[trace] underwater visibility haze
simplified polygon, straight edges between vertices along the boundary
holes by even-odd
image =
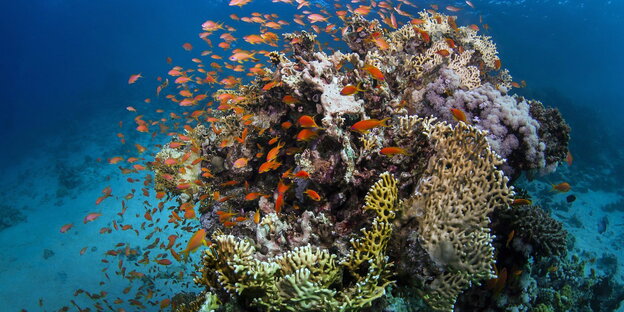
[[[4,189],[0,198],[0,308],[7,311],[623,311],[624,163],[621,78],[624,67],[624,1],[479,0],[443,1],[391,0],[337,0],[39,1],[6,3],[0,13],[2,87],[0,177]]]

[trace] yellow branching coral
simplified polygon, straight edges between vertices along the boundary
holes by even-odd
[[[507,177],[496,167],[502,165],[502,160],[488,145],[485,133],[462,122],[453,127],[444,122],[426,126],[426,133],[434,144],[435,155],[431,157],[415,196],[405,201],[404,205],[417,205],[419,226],[418,230],[421,243],[432,259],[443,268],[444,272],[424,288],[421,294],[431,307],[439,311],[452,311],[457,296],[467,288],[484,280],[493,277],[492,266],[494,262],[488,215],[496,207],[506,206],[510,201],[512,191],[507,187]]]
[[[389,270],[391,266],[385,254],[386,247],[392,233],[392,221],[395,216],[398,205],[398,191],[396,179],[386,171],[369,191],[365,198],[365,205],[362,209],[374,211],[377,215],[373,220],[371,229],[362,229],[362,237],[351,241],[353,249],[342,263],[359,282],[344,293],[348,294],[344,301],[354,298],[360,298],[361,302],[356,307],[363,307],[385,294],[385,287],[391,283],[390,279],[392,274]],[[366,274],[360,275],[362,267],[366,269]]]
[[[385,294],[385,287],[391,283],[391,266],[385,253],[386,247],[392,233],[392,220],[396,213],[398,198],[397,180],[386,171],[366,195],[364,210],[374,211],[375,215],[370,229],[362,229],[362,236],[351,241],[353,249],[343,261],[337,261],[337,256],[326,250],[308,245],[301,247],[264,261],[258,259],[254,245],[250,241],[239,239],[234,236],[217,233],[213,236],[213,245],[204,252],[202,272],[195,280],[197,284],[206,286],[209,293],[226,293],[231,298],[243,297],[251,300],[251,304],[266,311],[356,311],[368,306],[376,299]],[[352,280],[342,281],[343,273],[346,270]]]

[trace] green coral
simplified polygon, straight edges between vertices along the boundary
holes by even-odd
[[[317,247],[303,246],[264,261],[258,259],[256,249],[251,241],[219,233],[213,235],[213,245],[204,252],[202,274],[195,279],[196,284],[205,286],[208,290],[234,300],[244,299],[252,305],[266,311],[356,311],[369,306],[375,300],[385,294],[385,287],[392,283],[391,265],[388,261],[385,250],[392,231],[391,222],[395,215],[398,201],[397,180],[387,172],[381,175],[379,180],[370,190],[366,196],[364,210],[372,211],[376,214],[369,229],[362,229],[362,236],[351,241],[353,248],[342,262],[337,261],[337,256]],[[346,282],[342,280],[344,273],[351,278]]]
[[[531,310],[534,312],[554,312],[553,308],[552,307],[542,303],[538,305]]]

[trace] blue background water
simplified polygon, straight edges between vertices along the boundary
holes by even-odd
[[[159,0],[142,1],[114,0],[106,1],[37,0],[6,2],[0,12],[0,72],[0,147],[0,181],[4,188],[0,200],[6,205],[27,203],[30,199],[11,191],[39,176],[30,173],[21,175],[17,171],[32,167],[52,170],[60,161],[75,162],[86,157],[109,157],[121,149],[112,146],[118,142],[116,124],[121,120],[131,123],[126,107],[153,95],[157,76],[162,75],[171,67],[164,62],[167,56],[173,57],[175,64],[184,64],[193,56],[180,47],[186,41],[200,48],[203,44],[198,37],[201,23],[208,19],[228,21],[227,14],[257,11],[265,12],[267,1],[256,0],[242,9],[227,7],[228,1],[188,0],[183,2]],[[623,163],[622,84],[624,37],[624,1],[474,1],[476,9],[459,12],[461,25],[477,23],[480,15],[490,26],[489,33],[497,44],[504,67],[508,68],[516,81],[526,80],[528,87],[517,92],[541,100],[548,106],[557,106],[572,127],[571,149],[580,170],[592,168],[595,175],[604,175],[603,184],[594,186],[621,193]],[[52,209],[52,201],[42,200],[26,214],[34,214]],[[146,78],[134,85],[127,85],[129,75],[141,72]],[[467,8],[463,1],[451,2],[437,1],[441,8],[449,4]],[[84,184],[78,188],[97,194],[101,188]],[[274,5],[271,12],[283,13],[290,8]],[[99,145],[104,154],[97,154],[98,148],[84,149],[91,144]],[[6,296],[1,296],[0,306],[11,305]],[[96,167],[91,167],[94,181],[98,180]],[[44,183],[34,184],[42,186],[40,192],[46,192]],[[26,249],[9,251],[23,254]],[[40,296],[33,294],[31,301],[36,301]],[[40,235],[34,228],[30,235]],[[424,2],[413,1],[423,7]]]

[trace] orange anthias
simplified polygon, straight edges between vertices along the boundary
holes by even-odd
[[[303,115],[298,119],[298,123],[301,127],[306,128],[319,128],[314,119],[314,118],[308,115]]]
[[[361,68],[366,71],[374,78],[378,80],[385,80],[385,78],[381,70],[376,67],[372,65],[365,65],[365,66]]]
[[[136,82],[139,78],[142,78],[141,73],[137,74],[135,74],[131,75],[128,81],[128,84],[132,84]]]
[[[340,94],[345,96],[357,94],[359,92],[366,91],[360,88],[360,84],[356,85],[358,86],[349,85],[345,86],[341,91]]]
[[[453,108],[450,109],[450,110],[455,120],[467,123],[467,119],[465,113],[461,110]]]
[[[315,201],[319,201],[321,200],[321,196],[315,191],[310,189],[308,189],[303,193],[307,193],[305,194],[309,196],[308,197]]]
[[[297,138],[296,136],[297,141],[308,141],[316,137],[318,134],[317,132],[310,129],[303,129],[297,134]]]
[[[407,151],[403,148],[399,147],[385,147],[380,150],[380,154],[382,154],[388,156],[393,156],[399,154],[408,155]]]
[[[556,185],[552,185],[552,191],[557,191],[563,193],[567,192],[571,190],[571,188],[570,184],[566,182],[563,182]]]
[[[248,162],[248,159],[243,157],[236,160],[233,165],[234,168],[242,168],[246,166]]]
[[[206,238],[206,230],[204,229],[199,229],[199,230],[195,232],[187,244],[186,248],[180,253],[186,254],[186,258],[192,252],[193,252],[199,248],[202,244],[206,246],[205,236]]]
[[[381,126],[382,127],[389,127],[386,123],[386,122],[389,118],[390,117],[380,120],[376,119],[372,119],[364,120],[357,122],[353,125],[351,126],[351,130],[356,132],[365,133],[371,129],[377,127]]]

